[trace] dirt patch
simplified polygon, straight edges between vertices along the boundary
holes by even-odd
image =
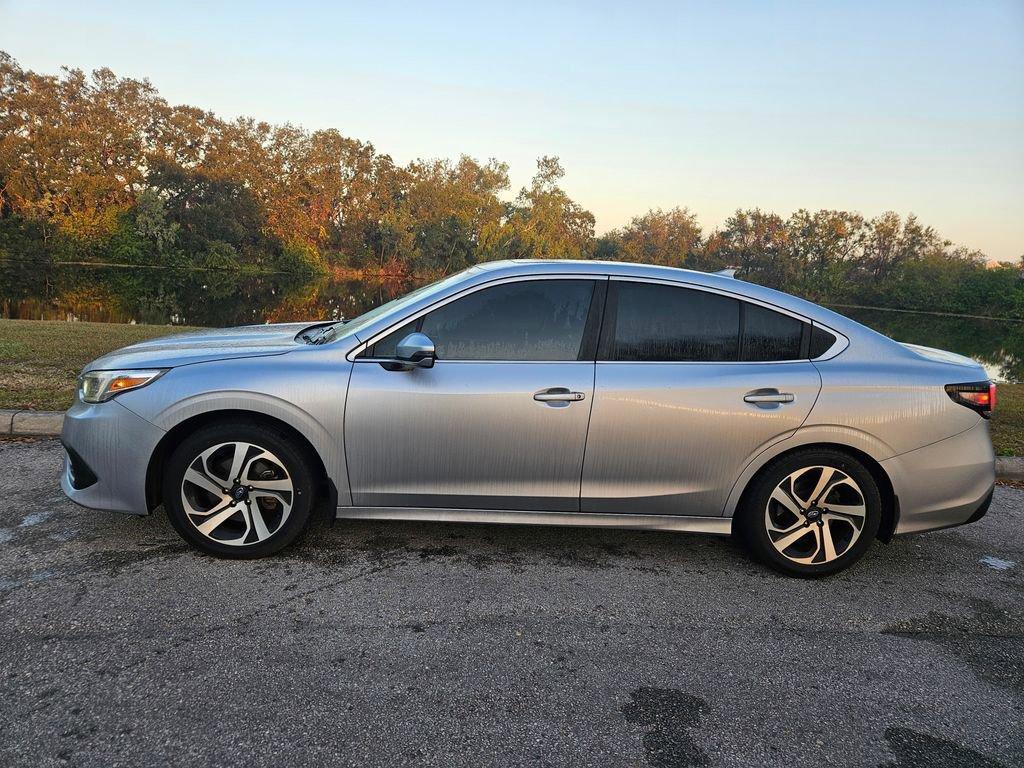
[[[935,644],[968,664],[979,677],[998,686],[1008,688],[1020,694],[1024,692],[1024,615],[1016,611],[1004,610],[987,600],[977,599],[971,602],[972,610],[969,615],[948,615],[933,611],[922,617],[888,626],[883,633]]]
[[[990,759],[979,753],[947,740],[934,737],[905,728],[888,728],[884,734],[895,757],[894,761],[883,764],[880,768],[956,768],[1008,768],[1003,764]]]

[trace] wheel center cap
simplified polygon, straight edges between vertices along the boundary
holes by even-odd
[[[248,496],[248,491],[244,486],[236,485],[230,490],[230,496],[237,502],[244,501]]]
[[[821,510],[816,507],[807,511],[806,516],[807,520],[817,520],[821,515]]]

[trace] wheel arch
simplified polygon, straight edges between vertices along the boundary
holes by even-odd
[[[297,429],[283,420],[261,412],[242,409],[226,409],[202,412],[182,420],[165,433],[151,454],[147,467],[145,487],[147,510],[151,512],[162,503],[162,483],[163,469],[167,460],[176,447],[189,435],[201,428],[218,423],[237,421],[247,421],[276,429],[296,442],[307,453],[318,481],[318,496],[325,495],[331,512],[337,507],[338,490],[330,475],[320,454],[310,440]]]
[[[888,474],[877,459],[862,449],[844,443],[830,442],[808,442],[788,448],[772,455],[762,462],[746,480],[727,513],[732,517],[734,527],[737,518],[736,511],[742,507],[748,494],[761,476],[775,463],[801,451],[820,449],[832,450],[847,454],[861,463],[868,471],[877,484],[882,501],[882,517],[877,537],[887,544],[893,537],[899,518],[899,500]]]

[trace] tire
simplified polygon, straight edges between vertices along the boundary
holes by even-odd
[[[315,478],[307,451],[293,439],[272,427],[253,422],[235,421],[214,424],[198,429],[176,447],[165,466],[163,485],[164,505],[173,528],[192,546],[214,556],[237,559],[259,558],[273,554],[297,540],[309,526],[314,499]]]
[[[848,568],[861,558],[876,537],[881,520],[882,501],[877,484],[869,471],[851,455],[832,449],[807,449],[786,456],[769,465],[754,481],[746,493],[736,521],[736,531],[756,559],[785,574],[806,578],[823,577]]]

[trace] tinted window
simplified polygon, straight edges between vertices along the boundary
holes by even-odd
[[[802,321],[755,304],[744,303],[744,326],[741,359],[745,361],[782,361],[799,359],[803,326]]]
[[[421,331],[434,341],[438,360],[447,360],[577,361],[583,339],[594,286],[591,280],[539,280],[508,283],[478,291],[429,313],[419,321]],[[416,323],[411,323],[390,334],[374,346],[373,357],[389,357],[394,355],[396,345],[406,335],[416,330]]]
[[[739,304],[737,300],[711,293],[656,284],[620,282],[618,286],[615,326],[610,358],[614,360],[643,361],[733,361],[737,359],[739,336]]]
[[[836,337],[831,333],[815,326],[812,330],[810,345],[809,357],[813,359],[823,355],[836,341]]]
[[[407,336],[416,331],[418,321],[413,321],[402,326],[397,330],[389,334],[371,347],[363,356],[381,358],[394,358],[396,354],[396,348],[398,343]]]

